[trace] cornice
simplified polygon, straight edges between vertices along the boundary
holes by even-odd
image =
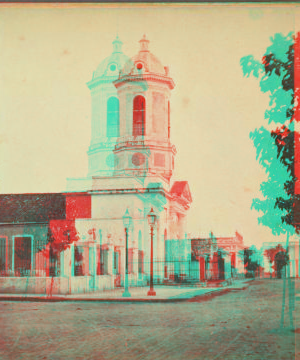
[[[144,139],[146,140],[131,140],[119,141],[115,146],[114,152],[118,152],[123,150],[125,149],[129,149],[131,150],[143,148],[151,149],[155,149],[165,151],[171,151],[175,157],[177,152],[176,149],[175,145],[165,142],[165,144],[160,144],[156,141],[154,140],[150,140]]]
[[[86,83],[86,84],[90,90],[91,90],[99,85],[104,84],[110,84],[108,83],[114,84],[114,81],[118,79],[118,76],[103,76],[101,77],[92,79],[92,80]]]
[[[170,78],[162,75],[154,74],[144,74],[140,75],[126,75],[114,81],[113,82],[116,88],[120,87],[126,83],[135,82],[144,82],[151,81],[163,83],[167,85],[168,85],[171,90],[174,89],[175,85],[174,81]]]

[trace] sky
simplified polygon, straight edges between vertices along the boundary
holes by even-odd
[[[233,236],[236,230],[243,235],[245,244],[259,246],[266,241],[279,241],[285,238],[272,236],[271,230],[258,224],[257,218],[259,214],[251,208],[252,198],[260,197],[259,188],[266,175],[256,160],[255,149],[249,137],[251,131],[265,124],[264,113],[268,106],[268,94],[261,93],[258,80],[254,78],[244,78],[240,65],[240,58],[249,54],[260,60],[266,48],[271,44],[270,39],[275,33],[287,34],[295,29],[299,7],[295,5],[275,5],[270,4],[236,5],[125,4],[57,5],[10,5],[0,4],[0,193],[62,192],[66,190],[66,178],[87,176],[87,151],[90,143],[91,123],[91,102],[89,90],[86,85],[100,62],[112,53],[112,43],[117,33],[123,42],[123,50],[126,55],[133,56],[139,51],[139,40],[145,33],[150,41],[149,50],[160,59],[164,66],[168,66],[176,85],[172,92],[171,107],[171,141],[176,145],[177,151],[173,180],[188,180],[193,199],[188,219],[188,232],[198,236],[207,236],[211,230],[217,236]]]

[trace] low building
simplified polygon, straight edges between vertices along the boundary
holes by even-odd
[[[222,249],[229,253],[231,258],[231,267],[236,270],[237,274],[244,274],[244,247],[243,236],[236,231],[234,236],[230,237],[216,237],[218,248]]]
[[[299,240],[291,238],[289,241],[289,245],[286,249],[286,242],[264,242],[261,248],[262,256],[262,265],[264,269],[264,277],[281,277],[286,275],[288,276],[298,278],[300,273],[299,264],[299,254],[300,250],[299,245]],[[278,274],[278,265],[279,258],[275,256],[282,251],[287,253],[289,260],[289,274],[287,271],[286,267],[283,268],[282,274]],[[268,254],[268,250],[273,250],[273,251]]]

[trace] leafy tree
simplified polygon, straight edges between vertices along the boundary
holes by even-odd
[[[245,76],[253,75],[260,79],[260,87],[263,92],[268,93],[270,98],[269,107],[265,113],[265,118],[268,122],[268,127],[262,127],[249,134],[256,148],[256,156],[259,162],[263,166],[268,177],[267,181],[263,182],[260,189],[264,199],[253,199],[252,207],[263,214],[257,220],[262,224],[271,228],[273,234],[278,235],[283,233],[287,234],[286,249],[288,249],[289,235],[299,231],[297,211],[299,206],[299,198],[295,193],[296,178],[295,173],[299,173],[298,166],[299,149],[297,149],[297,158],[295,162],[295,153],[294,140],[299,141],[300,137],[294,128],[296,117],[299,113],[299,92],[298,83],[296,89],[294,84],[295,58],[298,68],[299,58],[299,32],[295,38],[292,32],[285,36],[278,34],[271,38],[271,44],[268,48],[261,62],[257,61],[251,55],[242,58],[240,62]],[[290,323],[293,329],[292,302],[293,295],[289,278]],[[281,320],[281,328],[284,324],[285,282],[284,279],[283,292],[283,298]]]
[[[254,245],[253,245],[249,248],[245,248],[244,251],[244,265],[247,272],[246,275],[246,277],[248,273],[249,275],[247,276],[251,276],[256,273],[255,272],[259,270],[260,266],[260,253]]]
[[[277,277],[280,278],[281,278],[282,274],[282,269],[284,268],[285,270],[288,263],[289,259],[288,253],[283,249],[283,250],[278,252],[275,256],[275,261],[274,261],[277,265],[276,272],[277,270]]]
[[[268,259],[270,263],[270,269],[272,269],[272,264],[276,262],[277,264],[277,277],[280,277],[282,268],[288,264],[289,257],[286,250],[279,244],[275,247],[265,249],[264,254]],[[272,274],[270,270],[270,279],[272,276]]]
[[[49,275],[51,278],[51,282],[49,292],[49,296],[52,296],[53,285],[54,281],[54,277],[58,275],[56,272],[57,270],[57,264],[61,253],[70,248],[71,244],[77,241],[79,237],[79,235],[76,229],[75,222],[74,220],[50,220],[47,236],[47,240],[46,244],[39,249],[41,253],[49,262]]]
[[[263,92],[269,93],[270,98],[269,107],[264,114],[269,127],[260,127],[249,134],[256,148],[256,156],[259,163],[263,166],[268,177],[266,181],[261,184],[260,189],[264,199],[253,199],[252,208],[263,213],[258,219],[260,224],[270,227],[274,236],[283,233],[293,233],[295,196],[294,191],[296,179],[294,168],[294,160],[295,156],[294,149],[294,46],[295,40],[293,34],[289,33],[286,37],[277,33],[271,40],[272,45],[268,47],[261,63],[250,56],[243,57],[240,62],[245,76],[252,75],[260,79],[260,87]],[[275,129],[270,129],[271,125],[276,125]]]

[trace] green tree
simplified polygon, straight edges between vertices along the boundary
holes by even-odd
[[[295,157],[294,138],[299,136],[294,132],[295,114],[295,93],[298,98],[298,89],[295,90],[294,78],[295,62],[295,43],[298,47],[299,33],[296,39],[292,32],[287,35],[277,34],[271,39],[271,44],[268,48],[261,62],[257,61],[251,55],[242,58],[240,63],[245,77],[252,75],[260,79],[260,87],[263,92],[268,93],[270,98],[269,107],[264,114],[268,127],[262,127],[251,132],[250,136],[256,148],[256,158],[264,168],[268,178],[261,185],[260,190],[264,199],[253,199],[252,207],[263,214],[258,219],[259,223],[269,227],[274,235],[287,234],[286,249],[288,251],[289,235],[299,231],[295,221],[295,206],[296,202],[295,189],[296,178],[295,173]],[[291,299],[293,296],[289,278],[289,293],[290,304],[289,308],[290,318],[290,323],[293,329],[293,323]],[[284,279],[283,292],[283,298],[281,318],[281,327],[283,327],[284,321],[285,295],[285,281]]]
[[[244,250],[244,262],[245,270],[247,271],[246,276],[255,276],[255,273],[259,270],[261,261],[261,254],[259,250],[255,247],[255,245],[250,246],[252,247],[246,248]]]
[[[267,175],[267,180],[262,183],[260,188],[263,198],[253,198],[252,208],[262,213],[258,219],[259,223],[270,228],[274,235],[294,232],[294,188],[296,180],[294,170],[294,59],[294,37],[291,33],[286,36],[277,33],[271,40],[271,46],[267,50],[261,62],[257,61],[251,56],[243,57],[240,62],[245,76],[252,75],[259,78],[261,91],[269,94],[270,99],[269,106],[265,113],[265,118],[267,125],[255,130],[249,134],[256,149],[256,158],[263,167]]]

